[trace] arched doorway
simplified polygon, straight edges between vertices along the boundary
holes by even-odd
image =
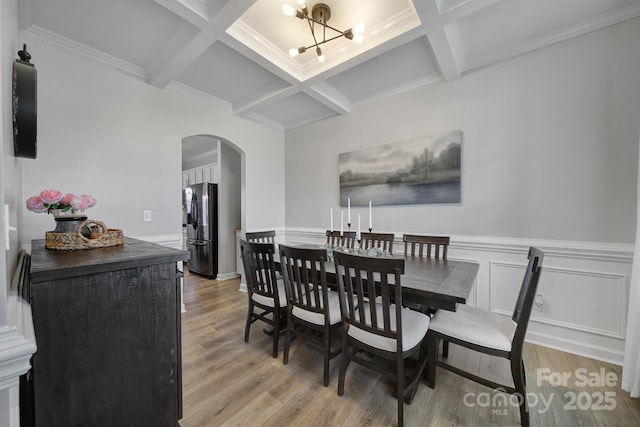
[[[245,217],[244,209],[245,203],[244,197],[245,179],[245,157],[244,152],[231,142],[220,137],[211,135],[195,135],[182,138],[182,185],[183,189],[193,184],[208,183],[216,184],[217,192],[217,199],[215,205],[217,212],[217,230],[215,230],[216,255],[211,255],[212,261],[216,263],[216,273],[214,278],[225,280],[239,276],[237,270],[236,243],[236,231],[244,229]],[[186,206],[183,210],[183,225],[185,230],[189,219]],[[185,194],[183,190],[183,203],[185,203]]]

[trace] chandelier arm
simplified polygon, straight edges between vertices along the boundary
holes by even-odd
[[[316,20],[309,16],[304,17],[309,21],[316,23],[332,30],[339,33],[344,33],[344,32],[329,25],[320,21]]]
[[[307,50],[313,47],[318,47],[318,46],[339,38],[344,36],[342,35],[338,35],[333,37],[332,38],[321,41],[306,47],[304,48]]]
[[[319,43],[318,42],[315,35],[314,26],[313,26],[311,21],[316,22],[316,21],[307,17],[308,22],[311,33],[315,44],[309,47],[313,47],[313,46],[317,47]],[[325,42],[322,42],[319,44],[323,43]]]

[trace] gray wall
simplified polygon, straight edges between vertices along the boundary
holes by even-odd
[[[220,204],[219,209],[219,274],[233,275],[236,271],[236,240],[235,229],[241,229],[241,155],[227,142],[223,141],[219,144],[220,172],[219,196],[218,199]]]
[[[137,237],[181,234],[181,205],[175,202],[181,198],[181,138],[192,135],[214,135],[232,142],[246,154],[245,213],[246,227],[284,227],[284,136],[282,131],[233,116],[230,112],[170,87],[161,90],[99,63],[35,39],[28,39],[29,47],[38,66],[39,81],[38,94],[38,159],[23,163],[23,199],[38,193],[45,188],[57,188],[64,192],[92,194],[99,203],[86,212],[90,217],[103,220],[108,226],[123,229],[125,235]],[[31,239],[44,237],[44,232],[54,225],[50,215],[32,213],[23,209],[23,243],[29,243]],[[142,222],[142,210],[152,210],[153,222]]]
[[[454,235],[511,237],[575,241],[630,243],[634,241],[636,222],[636,186],[640,105],[640,17],[474,72],[456,81],[439,83],[354,109],[351,114],[286,132],[286,227],[329,228],[329,207],[334,207],[335,219],[339,225],[338,153],[459,129],[463,130],[462,203],[449,205],[386,206],[374,208],[375,228],[379,231],[434,233]],[[366,218],[365,207],[355,210]]]

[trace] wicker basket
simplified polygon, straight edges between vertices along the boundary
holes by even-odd
[[[122,245],[124,238],[122,230],[116,229],[109,229],[102,221],[88,219],[79,224],[75,232],[68,232],[60,233],[48,231],[45,237],[45,248],[56,250],[81,250],[108,247]]]

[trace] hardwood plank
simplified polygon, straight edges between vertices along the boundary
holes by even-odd
[[[281,337],[279,358],[271,358],[271,338],[262,332],[263,323],[257,322],[252,326],[249,343],[244,343],[243,337],[247,306],[247,294],[239,291],[239,280],[219,282],[186,272],[184,301],[188,310],[182,315],[184,416],[180,423],[181,427],[230,425],[257,426],[302,425],[309,426],[381,426],[396,425],[396,401],[388,380],[356,364],[351,364],[347,371],[344,396],[337,396],[339,357],[331,361],[329,387],[322,385],[322,355],[316,348],[300,340],[292,344],[288,366],[281,363],[285,335]],[[621,369],[617,366],[527,343],[525,347],[525,365],[527,372],[527,393],[550,400],[550,408],[530,399],[531,426],[639,426],[640,399],[632,399],[620,389]],[[473,403],[480,392],[493,396],[493,391],[445,370],[438,369],[436,389],[431,390],[422,382],[411,404],[405,405],[405,426],[460,426],[489,427],[519,425],[520,419],[517,407],[509,408],[506,414]],[[477,354],[450,343],[449,360],[453,364],[507,383],[511,380],[509,366],[501,360]],[[551,373],[574,372],[580,368],[596,373],[602,368],[617,375],[617,385],[613,387],[576,386],[574,377],[564,386],[555,386],[544,380],[538,381],[538,369],[548,369]],[[612,410],[566,409],[569,399],[562,394],[595,393],[604,391],[615,392],[616,409]]]

